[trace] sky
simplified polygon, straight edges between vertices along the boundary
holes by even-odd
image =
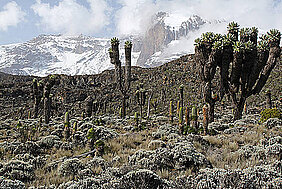
[[[164,11],[176,16],[178,18],[188,18],[194,14],[196,14],[208,20],[216,19],[230,21],[235,21],[244,27],[256,26],[265,31],[275,28],[282,31],[282,4],[281,0],[0,0],[0,45],[25,42],[41,34],[85,35],[97,37],[107,37],[120,36],[130,34],[145,33],[151,21],[151,16],[160,11]],[[208,28],[211,30],[218,30],[218,28]]]

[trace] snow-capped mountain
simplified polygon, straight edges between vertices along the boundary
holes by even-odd
[[[151,28],[148,31],[143,39],[143,44],[148,44],[142,46],[140,55],[137,64],[147,67],[158,66],[167,62],[178,58],[183,55],[190,53],[193,53],[194,45],[194,39],[208,28],[212,26],[216,26],[225,21],[216,20],[210,21],[202,19],[199,15],[193,15],[189,18],[185,18],[180,15],[175,14],[173,15],[164,12],[160,12],[156,14],[155,21]]]
[[[104,70],[112,68],[114,66],[110,62],[108,54],[108,50],[110,46],[110,39],[105,39],[81,36],[42,35],[41,35],[28,42],[21,44],[5,45],[0,47],[0,71],[7,73],[23,75],[35,75],[42,76],[50,74],[56,74],[56,73],[73,75],[84,74],[90,74],[99,73]],[[132,57],[132,62],[135,66],[140,52],[133,52]],[[123,52],[121,48],[121,56],[124,57]]]
[[[65,74],[70,75],[93,74],[99,73],[105,70],[113,68],[108,54],[108,50],[110,46],[110,39],[106,39],[83,36],[41,35],[25,43],[0,46],[0,72],[21,75],[29,75],[44,76],[50,74]],[[124,62],[124,52],[123,45],[126,40],[133,40],[132,64],[147,67],[151,67],[156,66],[177,58],[186,53],[181,51],[176,53],[167,50],[181,44],[182,39],[188,36],[191,32],[196,31],[205,24],[216,24],[202,19],[201,17],[195,15],[189,18],[182,18],[176,15],[170,15],[161,11],[154,17],[150,27],[144,36],[129,36],[121,39],[120,46],[121,61]]]

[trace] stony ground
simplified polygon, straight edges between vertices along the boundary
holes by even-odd
[[[209,124],[209,135],[205,136],[200,132],[183,135],[178,134],[179,121],[176,115],[172,124],[168,119],[168,101],[173,98],[175,104],[178,99],[177,89],[180,84],[185,84],[185,105],[189,106],[193,104],[199,107],[203,104],[198,86],[199,82],[193,70],[193,62],[189,56],[157,68],[147,69],[136,68],[133,72],[134,77],[133,90],[142,81],[146,88],[154,90],[150,117],[142,119],[137,125],[133,115],[135,111],[139,111],[139,107],[132,101],[126,119],[119,119],[118,110],[120,100],[111,83],[112,77],[111,70],[100,75],[90,76],[60,76],[60,83],[51,91],[54,96],[51,122],[47,125],[38,118],[27,118],[28,111],[32,110],[33,100],[30,95],[30,88],[33,77],[5,76],[0,74],[0,96],[1,104],[0,129],[0,188],[121,188],[231,188],[282,188],[282,168],[281,164],[282,140],[282,122],[278,118],[270,119],[263,123],[259,123],[260,117],[259,113],[264,107],[264,94],[248,100],[248,109],[241,120],[232,121],[232,107],[227,99],[225,104],[217,104],[215,122]],[[112,99],[108,108],[93,112],[93,117],[85,118],[80,117],[83,107],[83,100],[90,95],[94,95],[96,100]],[[266,87],[272,89],[274,104],[280,109],[281,67],[281,62],[276,69]],[[67,109],[70,113],[70,123],[71,127],[77,122],[77,129],[73,131],[67,140],[64,130],[64,114]],[[87,137],[91,128],[93,132],[92,138],[96,141],[101,140],[104,144],[103,150],[97,148],[90,154],[93,146]],[[199,114],[199,126],[201,129],[202,114],[200,109]],[[168,81],[164,82],[164,76],[169,77]],[[64,95],[64,99],[58,98]]]
[[[138,130],[133,118],[121,119],[111,116],[93,117],[84,119],[78,118],[71,119],[71,123],[78,121],[78,130],[72,134],[69,140],[64,139],[64,126],[62,118],[54,118],[50,125],[40,124],[37,119],[21,120],[22,124],[28,128],[27,139],[24,139],[24,135],[16,128],[17,122],[10,120],[0,121],[1,135],[8,138],[0,142],[1,149],[0,176],[0,188],[130,188],[281,188],[282,184],[281,164],[282,140],[282,124],[280,119],[270,119],[263,124],[258,124],[259,115],[253,114],[246,114],[244,118],[235,122],[228,120],[228,116],[220,115],[218,121],[210,124],[209,129],[217,132],[213,135],[205,136],[198,134],[179,135],[176,119],[174,124],[169,124],[167,118],[162,116],[153,116],[148,120],[143,120],[143,130]],[[95,129],[95,139],[102,139],[105,143],[104,153],[92,155],[87,154],[89,151],[87,133],[90,128]],[[34,132],[32,128],[36,128]]]

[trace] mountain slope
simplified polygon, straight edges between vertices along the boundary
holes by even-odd
[[[105,70],[113,67],[109,60],[108,49],[110,46],[110,42],[108,39],[104,39],[81,36],[42,35],[41,35],[26,43],[2,46],[0,49],[0,71],[7,73],[19,75],[36,75],[41,76],[58,73],[71,75],[100,73]],[[139,52],[133,52],[132,59],[133,65],[135,65],[139,55]],[[121,56],[124,57],[123,51],[121,48]]]
[[[18,75],[28,75],[45,76],[49,74],[63,74],[72,75],[95,74],[100,73],[105,70],[113,68],[108,55],[108,50],[110,46],[110,39],[106,39],[83,36],[41,35],[25,43],[0,46],[0,72],[3,72]],[[170,15],[164,12],[160,12],[152,19],[152,23],[147,32],[144,36],[127,36],[121,39],[120,48],[121,61],[124,62],[124,54],[123,45],[126,40],[133,41],[132,65],[138,65],[144,67],[154,67],[175,59],[188,52],[179,48],[183,39],[188,38],[189,33],[199,30],[202,26],[220,23],[218,21],[214,22],[206,21],[196,15],[189,18],[183,18],[176,15]],[[178,46],[177,53],[167,49],[171,48],[175,49],[175,46]],[[194,45],[190,43],[189,46]]]

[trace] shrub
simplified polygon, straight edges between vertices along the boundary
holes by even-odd
[[[261,115],[260,122],[261,123],[265,122],[266,121],[270,118],[276,118],[280,119],[282,118],[281,113],[277,108],[272,108],[274,109],[267,109],[263,110],[260,114]]]

